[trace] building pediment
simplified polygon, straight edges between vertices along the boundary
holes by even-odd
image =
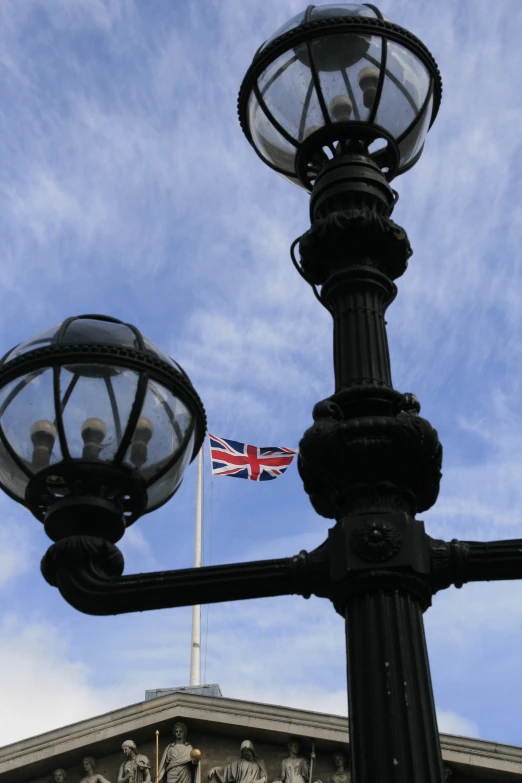
[[[111,783],[117,782],[117,772],[122,761],[121,742],[131,738],[150,759],[154,778],[155,760],[155,732],[159,731],[160,754],[172,739],[172,725],[179,718],[189,726],[189,742],[203,752],[201,783],[206,783],[207,773],[212,766],[227,764],[239,755],[239,746],[246,738],[255,743],[259,757],[265,757],[270,782],[280,777],[281,761],[287,753],[286,745],[291,737],[300,739],[304,756],[310,752],[311,740],[315,740],[317,759],[313,779],[321,779],[325,783],[333,772],[330,759],[335,751],[348,750],[348,720],[344,717],[219,697],[202,696],[179,692],[136,704],[0,748],[0,781],[7,783],[49,783],[54,769],[63,768],[68,772],[67,783],[79,783],[83,776],[81,761],[86,755],[97,758],[96,772],[103,774]],[[522,781],[522,748],[448,735],[441,735],[444,761],[455,770],[450,783],[469,780]]]

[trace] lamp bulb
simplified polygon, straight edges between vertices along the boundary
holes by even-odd
[[[83,440],[87,443],[87,441],[100,444],[106,436],[107,430],[105,423],[101,419],[92,417],[94,418],[88,418],[82,425],[81,432]]]
[[[98,459],[102,446],[102,444],[107,432],[107,427],[103,420],[94,417],[88,419],[82,424],[81,431],[82,438],[84,442],[83,455],[83,459]]]
[[[347,96],[341,95],[337,95],[332,98],[329,105],[330,114],[333,120],[338,122],[349,121],[353,112],[353,105],[351,100]]]
[[[48,420],[38,420],[31,426],[30,433],[31,439],[34,446],[37,447],[41,446],[46,448],[51,449],[55,441],[57,433],[55,425]]]
[[[379,69],[371,66],[367,66],[360,71],[358,75],[358,81],[360,89],[363,91],[363,102],[366,108],[371,109],[375,98],[380,75]]]
[[[38,420],[31,426],[30,433],[31,440],[34,446],[32,458],[32,464],[34,469],[38,471],[44,469],[49,465],[54,444],[56,439],[57,431],[55,425],[51,422],[47,420]]]
[[[152,437],[154,429],[152,422],[148,418],[144,417],[140,417],[138,420],[135,431],[135,439],[144,442],[146,445]]]
[[[142,467],[147,462],[148,456],[148,450],[147,445],[152,437],[154,429],[152,422],[147,417],[139,417],[132,442],[130,458],[134,466],[138,469]]]

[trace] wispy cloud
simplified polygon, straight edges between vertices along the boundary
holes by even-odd
[[[26,574],[33,565],[34,548],[30,540],[29,532],[26,528],[21,526],[15,518],[6,514],[2,520],[2,524],[0,528],[0,589],[9,582]]]

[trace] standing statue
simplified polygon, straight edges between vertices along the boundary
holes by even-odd
[[[335,768],[335,773],[328,778],[328,783],[349,783],[350,779],[350,775],[348,771],[346,771],[345,766],[347,765],[348,759],[343,753],[338,752],[333,754],[333,761]]]
[[[121,764],[117,783],[151,783],[150,766],[149,759],[144,755],[138,754],[136,744],[131,740],[127,740],[122,743],[122,749],[125,756],[125,761]]]
[[[241,745],[240,749],[241,755],[239,759],[231,763],[225,767],[218,767],[212,768],[208,774],[208,778],[211,783],[267,783],[267,774],[266,767],[263,760],[259,759],[256,755],[253,743],[246,739]]]
[[[292,739],[287,746],[290,755],[282,761],[282,766],[281,779],[282,783],[309,783],[309,776],[310,770],[308,760],[299,755],[300,745],[297,740]]]
[[[109,783],[109,781],[102,775],[95,772],[96,760],[92,757],[85,757],[82,761],[83,768],[86,774],[82,779],[81,783]]]
[[[188,732],[187,726],[183,722],[179,721],[174,724],[173,730],[174,742],[169,744],[163,754],[159,768],[158,781],[161,781],[166,774],[166,783],[199,783],[200,779],[200,772],[199,761],[201,754],[198,750],[194,750],[190,744],[186,741]]]
[[[52,774],[52,779],[51,783],[65,783],[67,778],[67,774],[63,768],[57,768]]]

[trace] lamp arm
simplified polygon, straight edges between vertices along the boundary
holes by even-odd
[[[312,593],[327,598],[329,571],[325,544],[310,553],[303,551],[291,558],[212,566],[122,576],[124,561],[118,548],[104,539],[88,536],[71,536],[53,544],[42,560],[41,569],[46,580],[58,589],[67,602],[78,610],[91,615],[107,615],[246,599],[292,594],[298,594],[309,597]]]
[[[446,542],[429,538],[430,544],[432,566],[431,573],[431,581],[434,593],[453,585],[459,588],[466,582],[522,579],[522,539],[515,539],[487,542],[459,541],[455,539],[450,542]]]

